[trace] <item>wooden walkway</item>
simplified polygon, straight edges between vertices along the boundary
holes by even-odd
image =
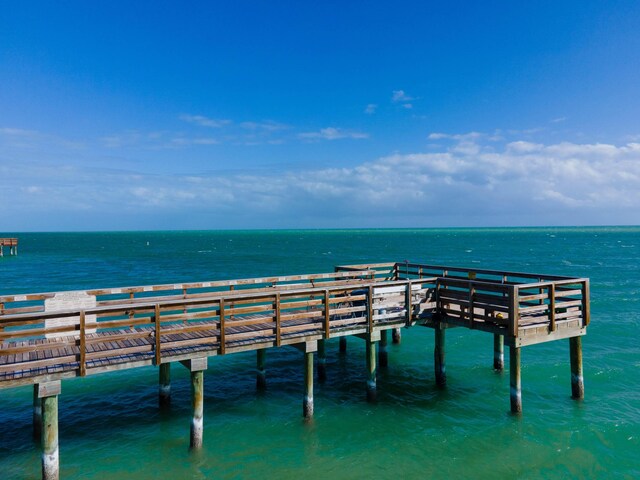
[[[197,399],[208,357],[250,350],[258,351],[259,384],[266,348],[294,345],[305,353],[305,392],[302,410],[307,418],[313,414],[313,357],[317,351],[320,365],[324,366],[324,341],[336,337],[356,336],[365,340],[367,347],[367,395],[375,399],[376,349],[379,345],[379,364],[386,365],[387,331],[418,325],[434,328],[436,381],[440,386],[446,384],[444,345],[446,328],[461,327],[488,332],[494,336],[494,368],[504,368],[504,344],[510,348],[511,411],[521,412],[520,349],[527,345],[570,338],[573,396],[583,397],[582,364],[580,339],[589,324],[589,279],[406,263],[337,266],[331,273],[192,283],[4,296],[0,296],[0,389],[34,383],[34,408],[43,409],[49,398],[57,397],[62,379],[151,365],[160,366],[160,395],[166,399],[170,393],[169,366],[178,361],[190,369],[195,390],[191,445],[196,449],[202,441],[201,416]]]

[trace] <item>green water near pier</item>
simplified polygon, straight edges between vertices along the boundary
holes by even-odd
[[[290,347],[267,352],[267,391],[259,394],[255,387],[255,354],[251,352],[210,359],[205,377],[204,448],[200,453],[189,453],[190,394],[188,370],[176,367],[172,369],[172,403],[168,412],[158,409],[156,368],[151,367],[63,381],[59,405],[61,479],[343,478],[640,478],[640,313],[640,227],[585,228],[370,230],[66,233],[2,233],[20,238],[20,256],[0,258],[0,294],[21,293],[332,271],[335,264],[409,260],[418,262],[591,277],[592,322],[583,341],[586,399],[580,403],[571,399],[568,340],[524,348],[522,355],[523,416],[509,414],[509,374],[492,371],[492,336],[458,328],[447,332],[447,388],[436,389],[433,368],[433,330],[417,327],[403,330],[402,344],[389,346],[389,367],[378,371],[378,402],[366,403],[364,342],[350,338],[346,356],[338,353],[338,340],[330,340],[327,350],[327,380],[315,387],[315,417],[311,423],[302,419],[303,369],[301,353]],[[31,438],[31,387],[0,391],[0,479],[39,479],[39,452]]]

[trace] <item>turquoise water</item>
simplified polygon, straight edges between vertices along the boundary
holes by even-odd
[[[331,271],[335,264],[402,260],[591,277],[593,321],[583,342],[586,398],[581,402],[571,401],[568,341],[559,341],[523,349],[523,416],[509,415],[509,375],[492,371],[492,336],[458,328],[447,332],[447,389],[436,389],[433,370],[433,331],[418,327],[403,331],[402,345],[389,345],[389,368],[378,372],[378,403],[366,403],[364,342],[350,338],[346,356],[339,355],[337,341],[329,341],[326,383],[315,382],[315,419],[308,423],[302,420],[303,365],[300,353],[290,347],[269,351],[267,358],[268,391],[259,394],[255,388],[255,353],[211,359],[205,376],[204,449],[198,453],[189,453],[190,395],[187,370],[175,366],[172,371],[172,403],[169,412],[157,407],[157,371],[152,367],[63,381],[59,412],[61,477],[66,479],[249,478],[491,478],[640,478],[640,349],[638,342],[640,295],[640,227],[602,228],[283,231],[87,233],[2,233],[20,237],[20,256],[0,258],[0,294],[15,293]],[[31,438],[31,387],[0,391],[0,479],[40,478],[39,453]]]

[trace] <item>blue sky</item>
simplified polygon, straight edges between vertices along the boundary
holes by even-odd
[[[634,1],[472,2],[35,2],[0,2],[0,199],[3,231],[61,230],[484,226],[619,224],[640,224],[640,3]]]

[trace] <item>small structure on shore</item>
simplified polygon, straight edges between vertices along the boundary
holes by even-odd
[[[4,248],[5,246],[9,247],[9,252],[11,256],[18,254],[18,238],[0,238],[0,257],[4,257]]]

